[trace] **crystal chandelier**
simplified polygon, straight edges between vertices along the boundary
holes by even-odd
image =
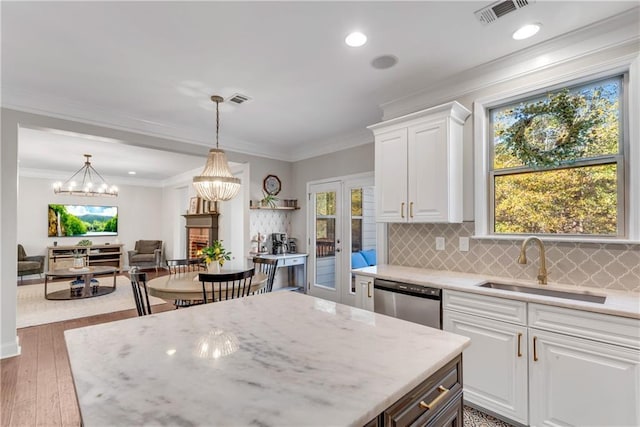
[[[89,154],[84,154],[86,159],[84,165],[68,179],[64,183],[58,182],[53,184],[54,193],[58,194],[84,196],[112,196],[114,197],[118,195],[118,187],[109,185],[105,180],[91,165],[90,158],[93,157]],[[82,175],[82,182],[75,181],[81,177]]]
[[[224,101],[222,97],[214,95],[210,99],[216,103],[216,148],[210,150],[204,169],[200,175],[193,178],[193,184],[196,189],[199,196],[208,201],[226,201],[235,197],[239,193],[241,180],[234,177],[229,168],[226,156],[223,150],[219,149],[219,103]]]

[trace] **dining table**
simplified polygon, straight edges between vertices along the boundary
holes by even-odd
[[[202,282],[199,279],[199,274],[204,273],[213,276],[219,275],[215,273],[208,273],[204,271],[197,271],[193,272],[188,272],[172,274],[151,279],[147,284],[148,294],[168,301],[179,300],[202,300],[203,294]],[[256,272],[252,278],[249,293],[250,294],[257,292],[266,286],[267,282],[267,275],[261,272]],[[212,295],[211,287],[207,286],[207,300],[211,301]],[[237,273],[244,270],[226,270],[219,274]],[[222,285],[222,293],[226,291],[225,282]],[[218,292],[218,286],[216,286],[216,295]],[[214,300],[218,300],[218,294]]]

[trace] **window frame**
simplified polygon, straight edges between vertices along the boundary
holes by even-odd
[[[514,240],[522,238],[523,234],[494,233],[494,218],[493,153],[492,127],[489,110],[567,87],[579,86],[590,82],[622,75],[621,101],[623,105],[621,119],[621,146],[618,154],[603,156],[607,159],[618,156],[615,163],[622,167],[618,167],[618,180],[624,184],[618,187],[619,196],[618,213],[619,222],[617,235],[545,234],[536,234],[545,240],[552,241],[563,241],[609,243],[640,243],[640,163],[640,141],[638,141],[638,121],[631,123],[630,117],[638,117],[638,98],[636,86],[640,59],[628,63],[589,74],[566,76],[524,87],[490,97],[474,100],[474,154],[475,238],[501,240]],[[517,169],[529,171],[527,167],[508,169],[511,174]],[[591,158],[596,163],[602,163],[602,158]],[[635,140],[635,146],[629,143]]]

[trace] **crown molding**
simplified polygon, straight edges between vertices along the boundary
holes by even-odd
[[[383,111],[383,120],[387,120],[458,98],[482,89],[567,63],[591,57],[597,54],[618,49],[638,52],[640,37],[638,30],[638,17],[640,13],[640,6],[610,18],[559,36],[454,75],[415,93],[379,105]]]
[[[0,90],[2,94],[1,102],[3,108],[98,126],[160,138],[174,140],[183,143],[207,147],[212,147],[212,137],[210,133],[191,128],[172,126],[123,114],[122,111],[115,111],[77,102],[67,98],[55,97],[11,87],[1,86]],[[225,137],[225,141],[221,148],[228,151],[280,160],[285,159],[290,155],[290,151],[282,147],[275,148],[231,137]]]
[[[373,143],[373,134],[365,128],[356,131],[335,136],[328,139],[317,141],[311,144],[305,144],[290,154],[288,161],[294,162],[311,158],[371,143]]]

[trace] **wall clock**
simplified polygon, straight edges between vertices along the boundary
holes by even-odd
[[[281,188],[281,181],[277,176],[273,175],[268,175],[263,182],[263,187],[265,192],[270,195],[276,195],[280,192]]]

